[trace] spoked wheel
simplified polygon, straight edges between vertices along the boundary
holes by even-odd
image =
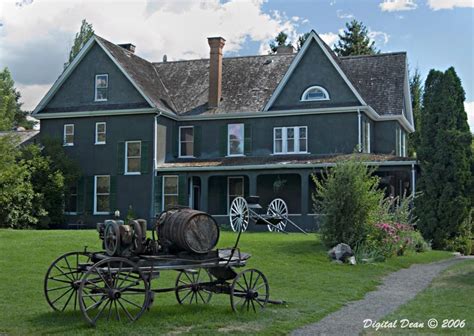
[[[132,220],[131,222],[130,220],[130,225],[132,225],[133,229],[132,241],[131,250],[133,254],[141,254],[143,251],[143,243],[144,243],[142,227],[140,223],[136,220]]]
[[[138,319],[146,309],[150,301],[150,296],[149,283],[141,272],[133,262],[123,258],[114,257],[102,260],[92,266],[83,276],[79,290],[79,298],[80,308],[85,319],[91,324],[95,326],[97,322],[100,318],[110,320],[124,320],[132,322]]]
[[[269,299],[269,287],[267,279],[261,271],[254,269],[248,269],[238,274],[231,285],[230,295],[231,307],[236,312],[241,312],[253,310],[255,312],[265,307]]]
[[[108,255],[112,256],[114,255],[119,251],[120,247],[120,232],[118,224],[114,221],[108,221],[105,228],[104,233],[104,246]]]
[[[274,231],[285,231],[287,223],[288,215],[288,209],[286,204],[281,198],[276,198],[268,205],[267,215],[281,219],[279,222],[274,225],[267,225],[269,231],[273,232]]]
[[[79,304],[77,291],[79,287],[83,273],[84,265],[90,263],[90,256],[88,253],[80,252],[71,252],[63,255],[56,259],[50,266],[47,271],[44,281],[44,292],[47,302],[54,310],[63,311],[69,308],[76,310]]]
[[[199,268],[197,271],[190,272],[185,270],[180,272],[176,280],[175,288],[175,293],[177,300],[180,304],[206,304],[210,302],[212,296],[212,292],[208,290],[208,286],[202,285],[200,284],[204,283],[208,283],[213,281],[212,277],[208,270]]]
[[[249,223],[249,210],[247,202],[244,197],[236,197],[232,202],[230,208],[230,212],[229,216],[230,220],[230,226],[234,232],[238,232],[242,229],[242,232],[246,231]]]

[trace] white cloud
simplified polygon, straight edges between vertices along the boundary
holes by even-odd
[[[376,42],[376,44],[381,44],[379,43],[386,44],[389,42],[390,35],[384,32],[380,31],[373,31],[369,29],[368,35],[370,39]]]
[[[51,86],[51,84],[47,84],[39,85],[41,84],[25,85],[20,84],[16,83],[16,89],[20,92],[22,96],[20,100],[23,104],[22,108],[26,111],[32,111],[36,106],[36,105],[47,92]]]
[[[417,8],[417,5],[414,0],[384,0],[383,2],[379,4],[379,8],[380,7],[382,11],[386,11],[390,12],[397,11],[402,11],[413,10]]]
[[[467,113],[469,126],[470,126],[471,133],[474,133],[474,101],[470,101],[472,102],[465,102],[464,105],[465,109]]]
[[[25,106],[34,106],[38,101],[38,97],[33,97],[40,89],[38,85],[50,85],[59,76],[76,32],[83,17],[92,24],[97,34],[115,43],[133,42],[137,47],[137,54],[151,61],[159,61],[165,53],[172,60],[208,57],[209,51],[206,37],[219,35],[226,39],[225,52],[238,53],[246,40],[267,44],[281,31],[287,32],[293,42],[297,39],[296,22],[281,12],[265,13],[262,9],[265,0],[255,0],[247,1],[231,0],[224,3],[217,0],[204,0],[158,1],[144,0],[124,1],[102,0],[98,1],[86,0],[76,0],[60,1],[49,0],[35,1],[30,4],[26,0],[22,6],[18,6],[15,0],[1,1],[0,8],[0,65],[9,67],[12,71],[15,81],[24,89],[23,95]]]
[[[343,13],[342,10],[337,10],[336,13],[337,17],[341,19],[350,19],[354,18],[354,15],[349,13]]]
[[[474,8],[474,0],[427,0],[428,5],[431,9],[435,10],[448,9],[452,9],[455,7]]]
[[[336,33],[328,32],[330,33],[319,34],[319,35],[324,42],[329,46],[332,48],[332,47],[336,41],[337,43],[338,38],[338,34]]]

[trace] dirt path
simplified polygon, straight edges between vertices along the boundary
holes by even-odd
[[[382,279],[383,283],[374,291],[367,293],[365,297],[361,300],[349,303],[339,310],[327,316],[318,322],[296,330],[291,334],[295,336],[306,335],[335,335],[339,336],[348,335],[358,335],[363,329],[363,321],[367,319],[374,321],[379,320],[410,300],[417,294],[428,286],[435,277],[441,272],[450,266],[458,262],[472,257],[455,257],[450,259],[428,264],[416,264],[406,269],[402,269],[390,274]]]

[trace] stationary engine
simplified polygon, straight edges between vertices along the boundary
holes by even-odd
[[[124,256],[137,255],[144,252],[146,244],[146,237],[147,221],[143,219],[139,219],[135,220],[131,220],[125,225],[123,220],[107,220],[103,223],[97,223],[97,229],[99,233],[99,237],[103,240],[103,247],[108,255],[113,256]]]

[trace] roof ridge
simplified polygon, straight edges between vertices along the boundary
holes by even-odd
[[[405,55],[408,53],[405,51],[401,51],[397,52],[394,52],[382,53],[370,55],[360,55],[342,56],[338,56],[339,59],[358,58],[378,57],[387,56],[399,55],[403,54]]]
[[[278,55],[278,54],[257,55],[236,56],[223,57],[223,60],[232,59],[248,58],[265,57],[279,57],[290,56],[294,56],[298,53],[294,53],[292,54],[282,54]],[[199,59],[179,60],[174,61],[170,61],[162,62],[164,61],[158,62],[150,62],[153,64],[177,63],[182,62],[207,61],[210,59],[208,58],[201,58]]]

